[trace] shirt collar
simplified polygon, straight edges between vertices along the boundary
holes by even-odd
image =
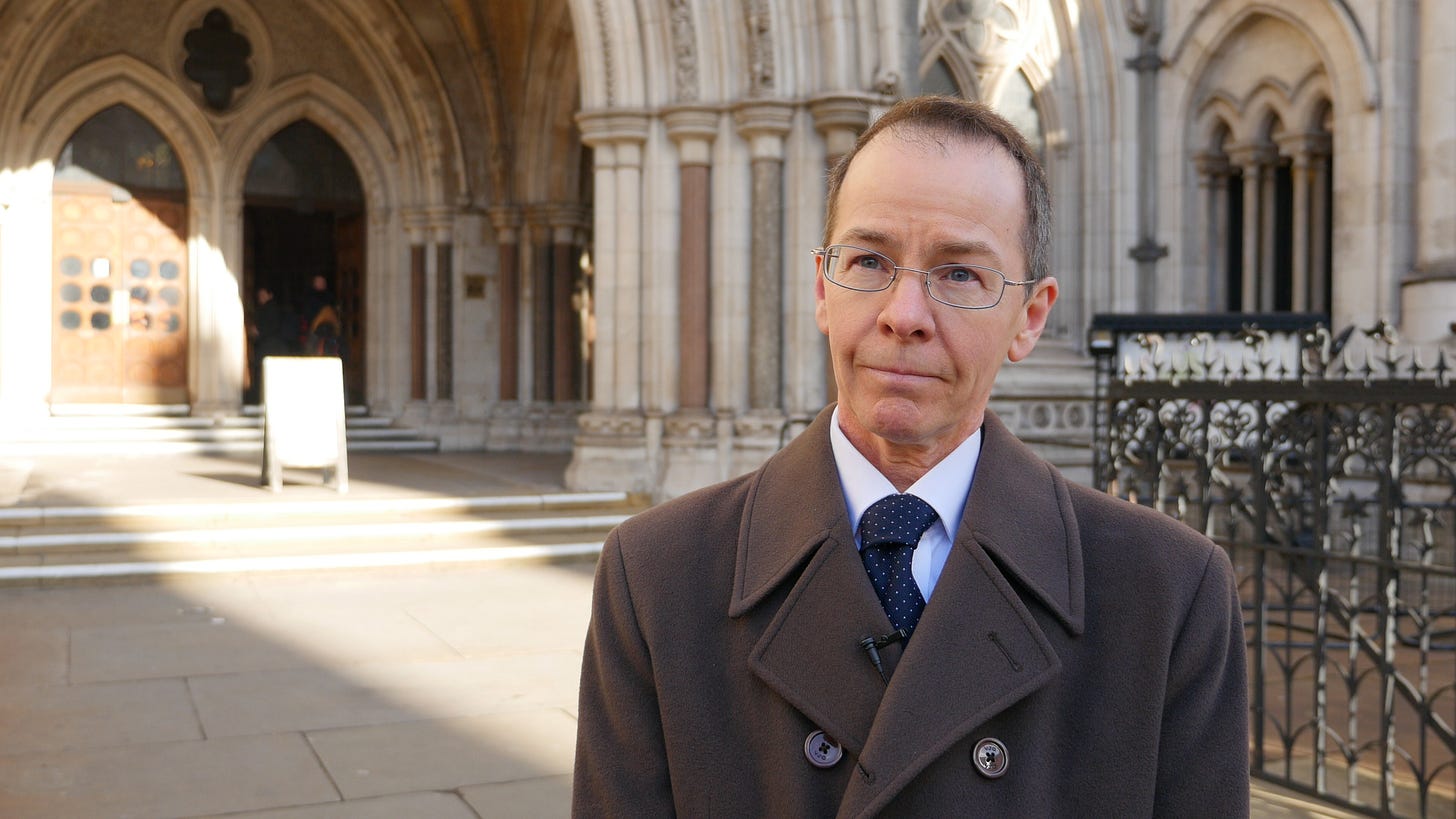
[[[906,490],[926,501],[937,513],[941,527],[948,540],[953,541],[963,515],[980,452],[982,433],[980,428]],[[857,540],[860,519],[869,506],[886,496],[897,492],[893,484],[850,443],[839,426],[839,410],[836,406],[831,419],[830,439],[851,528]]]

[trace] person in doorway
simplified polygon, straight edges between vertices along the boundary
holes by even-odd
[[[306,293],[304,314],[308,321],[303,343],[305,355],[330,356],[345,358],[345,334],[339,306],[325,276],[316,274],[311,280],[310,290]]]
[[[607,539],[599,563],[583,660],[573,799],[577,816],[1115,816],[1240,817],[1249,812],[1247,680],[1240,604],[1229,558],[1207,538],[1154,511],[1072,484],[1015,438],[987,406],[999,367],[1030,355],[1058,295],[1058,283],[1049,274],[1050,206],[1044,172],[1016,128],[981,104],[947,96],[900,101],[866,131],[830,175],[824,245],[814,251],[817,325],[826,334],[840,401],[755,472],[657,506],[619,526]]]
[[[258,286],[255,291],[255,297],[250,319],[247,325],[247,335],[249,347],[249,376],[246,403],[255,403],[261,398],[261,375],[263,359],[269,356],[285,356],[294,354],[293,329],[298,321],[277,298],[269,286]]]

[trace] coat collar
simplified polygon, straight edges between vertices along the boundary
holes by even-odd
[[[979,473],[954,539],[959,547],[974,539],[1000,566],[1060,620],[1070,633],[1081,634],[1084,624],[1083,569],[1079,535],[1065,481],[1012,434],[994,413],[986,411]],[[832,407],[826,408],[804,432],[767,462],[752,485],[739,536],[736,573],[730,616],[740,616],[752,608],[830,538],[855,548],[829,442]]]
[[[891,628],[864,572],[849,525],[828,438],[829,410],[825,410],[806,431],[768,461],[752,482],[740,532],[730,617],[744,617],[777,592],[783,597],[748,659],[756,675],[850,752],[860,774],[850,778],[839,813],[843,816],[865,815],[881,809],[939,755],[989,719],[1055,677],[1061,664],[1027,604],[1033,601],[1052,613],[1069,633],[1080,634],[1084,617],[1080,544],[1065,484],[1049,466],[1028,451],[991,413],[987,413],[981,465],[940,582],[907,651],[895,646],[880,650],[891,682],[883,683],[858,642],[866,636],[887,633]]]

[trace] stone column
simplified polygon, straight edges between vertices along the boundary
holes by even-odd
[[[1273,279],[1272,259],[1273,253],[1272,223],[1274,218],[1273,207],[1273,164],[1277,157],[1272,146],[1265,144],[1239,146],[1231,151],[1231,160],[1243,170],[1242,247],[1242,311],[1257,312],[1272,305]]]
[[[1129,30],[1138,38],[1139,48],[1137,56],[1125,60],[1125,66],[1136,73],[1137,217],[1138,243],[1129,249],[1129,257],[1136,262],[1136,294],[1138,311],[1155,310],[1159,302],[1157,282],[1157,262],[1168,254],[1168,247],[1157,240],[1160,215],[1158,204],[1159,185],[1158,174],[1160,121],[1158,107],[1159,75],[1165,61],[1158,51],[1162,33],[1162,2],[1147,4],[1146,13],[1129,15]]]
[[[521,217],[518,209],[511,207],[490,208],[489,217],[496,232],[499,286],[497,298],[499,333],[499,402],[513,402],[519,400],[519,352],[518,329],[519,291],[519,229]]]
[[[663,493],[680,494],[683,490],[713,482],[718,475],[715,423],[710,413],[711,293],[710,228],[711,150],[718,131],[720,111],[707,106],[684,106],[669,109],[665,114],[667,133],[677,146],[679,179],[678,304],[677,354],[678,358],[677,409],[665,418],[663,450]]]
[[[1204,190],[1205,216],[1204,248],[1206,309],[1210,311],[1221,311],[1227,306],[1228,278],[1229,184],[1231,168],[1227,155],[1218,150],[1198,153],[1194,159],[1200,185]]]
[[[826,172],[832,170],[851,149],[858,137],[869,125],[872,100],[863,96],[847,95],[827,95],[810,100],[809,106],[816,130],[823,136],[826,153]],[[824,391],[826,404],[837,400],[837,386],[832,367],[828,365],[827,339],[821,338],[822,355],[826,363],[824,370]],[[823,206],[827,214],[828,202],[826,197]]]
[[[1311,220],[1313,162],[1309,134],[1298,134],[1279,140],[1280,154],[1290,159],[1291,168],[1291,310],[1297,312],[1309,311],[1312,278],[1310,264],[1310,254],[1312,237]]]
[[[549,211],[538,209],[529,216],[531,258],[527,299],[529,322],[527,336],[529,343],[528,355],[530,379],[530,398],[535,405],[542,405],[552,401],[553,375],[553,309],[551,301],[554,290],[552,283],[554,252],[553,242],[554,230],[550,225]]]
[[[868,126],[872,100],[864,96],[835,94],[817,97],[810,100],[809,105],[815,128],[824,139],[826,154],[826,168],[833,168],[852,147],[858,137]]]
[[[666,113],[667,134],[678,146],[680,215],[679,228],[679,324],[678,341],[679,363],[678,402],[681,409],[705,410],[708,406],[710,316],[709,196],[711,180],[711,146],[717,132],[718,110],[694,106],[674,108]]]
[[[1309,157],[1310,192],[1309,197],[1309,243],[1308,266],[1310,273],[1309,304],[1314,309],[1334,315],[1332,296],[1328,291],[1331,246],[1330,195],[1332,182],[1330,162],[1331,152],[1331,142],[1328,134],[1322,134],[1312,147]]]
[[[1280,153],[1291,160],[1292,204],[1291,270],[1292,278],[1292,311],[1323,311],[1327,306],[1324,297],[1324,261],[1326,257],[1327,235],[1325,228],[1325,199],[1327,188],[1329,139],[1327,134],[1305,133],[1279,140]]]
[[[1258,310],[1271,311],[1275,308],[1277,277],[1276,235],[1278,230],[1278,214],[1276,205],[1278,180],[1277,168],[1278,156],[1271,147],[1260,170],[1259,207],[1259,272],[1258,279],[1259,289]]]
[[[454,334],[453,313],[454,300],[453,247],[448,229],[441,228],[436,231],[434,250],[435,254],[435,325],[436,329],[435,346],[435,400],[453,402],[453,368],[454,364],[453,349]]]
[[[242,247],[240,230],[230,235],[219,226],[242,224],[243,208],[241,197],[226,197],[213,211],[211,202],[201,199],[193,190],[189,195],[189,211],[193,212],[202,241],[222,250],[220,254],[205,251],[192,254],[196,264],[190,272],[195,295],[192,334],[189,339],[189,380],[195,390],[191,411],[194,416],[232,415],[240,411],[246,363],[245,326],[241,293]],[[49,270],[52,261],[47,258],[34,269]]]
[[[785,138],[789,130],[793,109],[786,103],[764,101],[743,105],[734,111],[740,135],[749,142],[752,166],[750,280],[749,410],[777,413],[782,409],[782,385],[783,323],[782,316],[784,268],[782,256],[783,234],[783,173]]]
[[[568,485],[576,489],[620,489],[655,492],[657,478],[648,457],[645,416],[642,401],[642,343],[643,151],[650,123],[648,115],[641,111],[613,110],[578,114],[583,143],[593,148],[595,181],[594,224],[594,299],[596,322],[592,409],[579,418],[579,431],[566,477]]]
[[[580,268],[578,263],[579,251],[576,238],[584,224],[584,212],[577,206],[561,206],[551,209],[548,215],[552,243],[550,304],[551,338],[551,399],[559,403],[576,401],[579,397],[576,376],[580,339],[572,301]]]
[[[428,397],[427,368],[427,262],[427,245],[413,235],[410,247],[410,338],[409,342],[410,356],[410,400],[415,401],[425,401]]]
[[[1456,331],[1456,193],[1456,92],[1456,84],[1450,81],[1456,74],[1456,21],[1446,0],[1421,0],[1411,13],[1417,17],[1416,103],[1415,126],[1412,130],[1415,143],[1416,180],[1414,200],[1414,265],[1401,284],[1402,335],[1413,342],[1450,341]]]

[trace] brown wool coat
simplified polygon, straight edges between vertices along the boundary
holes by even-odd
[[[988,413],[978,471],[954,547],[910,645],[881,650],[891,681],[883,684],[858,641],[891,630],[857,554],[828,440],[829,411],[755,473],[667,502],[626,522],[609,536],[597,570],[595,598],[583,664],[574,800],[576,817],[1093,816],[1239,817],[1248,815],[1247,704],[1243,631],[1233,573],[1223,550],[1163,515],[1067,482]],[[843,746],[842,760],[823,770],[806,759],[805,738],[821,729]],[[1006,747],[1006,771],[995,780],[977,773],[972,750],[987,737]]]

